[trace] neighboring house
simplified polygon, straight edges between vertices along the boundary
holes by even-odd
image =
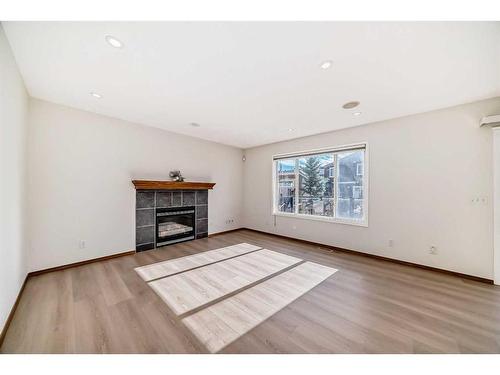
[[[325,165],[324,165],[322,174],[325,179],[325,184],[324,197],[333,197],[334,195],[334,188],[335,172],[334,163],[332,162]]]
[[[283,163],[279,163],[277,172],[278,176],[279,186],[278,193],[279,191],[278,203],[279,211],[284,212],[294,212],[295,181],[295,166],[292,164]]]
[[[338,203],[337,216],[351,218],[361,218],[363,215],[362,209],[363,205],[363,187],[362,185],[364,169],[362,160],[363,154],[359,152],[354,152],[339,160],[338,193]]]

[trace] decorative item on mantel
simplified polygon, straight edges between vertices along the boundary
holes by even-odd
[[[174,171],[170,171],[169,176],[171,177],[172,181],[181,182],[185,181],[184,180],[184,177],[182,176],[180,171],[178,170],[172,170]]]

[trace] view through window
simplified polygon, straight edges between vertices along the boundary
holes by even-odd
[[[275,195],[275,204],[274,209],[275,213],[279,213],[318,216],[327,218],[357,221],[364,221],[365,217],[364,209],[365,205],[364,187],[365,169],[365,146],[358,148],[317,153],[306,153],[283,158],[277,157],[274,162],[275,168],[275,179],[274,183]]]

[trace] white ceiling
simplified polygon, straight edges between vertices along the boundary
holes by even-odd
[[[290,22],[286,23],[152,22],[7,22],[3,25],[29,92],[31,96],[81,109],[243,148],[319,133],[441,108],[500,95],[500,23],[482,22],[394,23]],[[361,116],[353,117],[354,110],[345,110],[340,107],[349,100],[359,100]],[[108,33],[125,43],[123,49],[114,49],[103,40]],[[333,67],[323,71],[319,65],[326,60],[333,60]],[[104,96],[98,100],[88,94],[94,90]],[[190,126],[193,121],[200,124],[198,128]]]

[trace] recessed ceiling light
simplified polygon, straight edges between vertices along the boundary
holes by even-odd
[[[357,101],[350,101],[352,102],[348,102],[343,105],[342,108],[347,109],[351,109],[357,107],[360,103]]]
[[[117,48],[121,48],[123,47],[123,43],[121,41],[110,35],[106,35],[105,38],[106,42],[112,46],[112,47]]]
[[[355,112],[354,111],[353,116],[359,116],[363,113],[361,112]]]
[[[200,124],[193,122],[189,124],[190,126],[195,127],[200,127]]]
[[[90,92],[90,95],[94,97],[94,98],[98,98],[98,99],[102,98],[102,95],[99,94],[95,92]]]
[[[295,131],[296,130],[292,128],[288,128],[288,131],[291,132]]]
[[[320,66],[321,68],[325,70],[330,68],[332,65],[333,64],[331,60],[327,60],[323,62],[322,62]]]

